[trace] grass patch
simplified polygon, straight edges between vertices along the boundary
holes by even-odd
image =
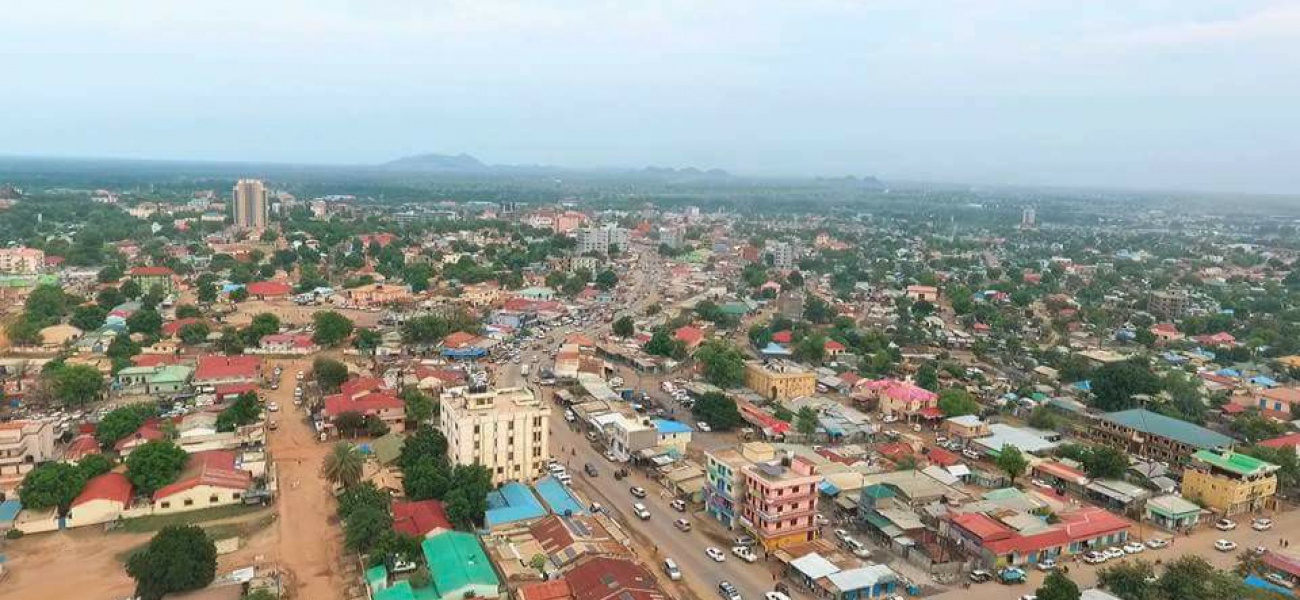
[[[254,515],[264,511],[270,513],[274,510],[263,506],[248,506],[240,504],[165,515],[157,515],[125,520],[120,527],[112,530],[116,532],[137,533],[145,533],[154,532],[171,525],[201,525],[206,522]]]

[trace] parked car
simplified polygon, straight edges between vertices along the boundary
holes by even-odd
[[[1223,531],[1229,531],[1233,530],[1238,526],[1235,522],[1229,519],[1224,518],[1217,521],[1214,525],[1216,529]]]
[[[1151,549],[1161,549],[1167,547],[1169,544],[1169,540],[1164,538],[1154,538],[1147,541],[1146,546]]]
[[[675,581],[680,580],[682,576],[679,568],[675,561],[671,558],[666,558],[663,564],[663,568],[669,579]]]
[[[718,587],[719,594],[726,600],[741,600],[741,595],[735,586],[728,581],[724,580],[719,582]]]
[[[1226,539],[1219,539],[1214,544],[1215,549],[1221,552],[1231,552],[1237,549],[1238,545],[1237,543]]]
[[[1125,553],[1130,554],[1137,554],[1143,552],[1146,548],[1145,544],[1135,541],[1131,541],[1121,546]]]
[[[1037,569],[1043,571],[1049,571],[1053,570],[1058,566],[1055,560],[1051,558],[1047,558],[1045,559],[1039,560],[1036,564]]]
[[[674,522],[674,526],[678,529],[683,532],[687,532],[691,531],[692,527],[691,523],[686,519],[678,519]]]
[[[649,520],[652,516],[644,504],[640,503],[634,503],[633,510],[635,515],[642,520]]]
[[[278,412],[279,408],[278,403],[274,402],[270,402],[267,406],[268,411],[273,412]]]
[[[841,529],[835,529],[833,533],[836,539],[842,542],[851,537],[848,531]]]
[[[746,562],[751,563],[758,561],[758,556],[751,547],[743,546],[736,546],[731,548],[732,553]]]
[[[751,536],[747,535],[737,536],[738,537],[733,538],[732,543],[733,546],[744,546],[748,547],[756,545],[756,540]]]
[[[719,549],[715,547],[707,547],[705,550],[706,555],[716,562],[724,562],[726,558],[725,554]]]
[[[1271,519],[1265,518],[1256,518],[1252,520],[1251,525],[1252,529],[1259,531],[1265,531],[1271,529],[1273,526]]]
[[[670,502],[670,506],[675,510],[679,512],[686,512],[686,504],[683,500],[679,499],[675,499]]]
[[[591,463],[586,463],[584,466],[584,472],[590,477],[594,477],[598,476],[598,472],[596,466]]]
[[[1103,552],[1107,559],[1118,559],[1123,558],[1126,554],[1124,550],[1118,547],[1111,546],[1103,551]]]
[[[705,432],[712,432],[710,425],[706,422],[702,421],[697,423],[697,427],[700,431]]]
[[[1025,583],[1027,580],[1027,573],[1023,570],[1017,567],[1008,567],[1001,569],[998,573],[998,579],[1000,583],[1007,585]]]
[[[974,583],[982,583],[990,581],[993,579],[993,574],[986,570],[975,570],[970,572],[968,579]]]
[[[789,596],[780,592],[774,591],[769,591],[764,593],[763,600],[791,600]]]
[[[648,495],[645,489],[639,486],[634,486],[629,489],[631,495],[637,498],[644,498]]]
[[[1083,559],[1085,563],[1095,565],[1104,563],[1109,559],[1104,553],[1093,550],[1083,553]]]

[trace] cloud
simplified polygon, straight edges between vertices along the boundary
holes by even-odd
[[[1243,43],[1285,40],[1293,44],[1300,44],[1300,5],[1292,4],[1270,6],[1238,16],[1213,20],[1161,24],[1132,31],[1118,37],[1115,41],[1124,46],[1186,47],[1225,43]]]

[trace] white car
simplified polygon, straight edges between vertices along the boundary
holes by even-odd
[[[1154,538],[1146,542],[1146,546],[1151,549],[1159,549],[1167,547],[1169,544],[1169,540],[1162,538]]]
[[[1095,551],[1089,551],[1083,554],[1083,561],[1088,564],[1101,564],[1106,562],[1108,558],[1106,555],[1101,552]]]
[[[701,421],[697,423],[697,427],[700,431],[705,432],[712,432],[710,425],[706,422]]]
[[[1108,559],[1118,559],[1123,558],[1126,554],[1124,550],[1118,547],[1113,547],[1113,546],[1104,550],[1103,552]]]
[[[719,549],[715,547],[707,547],[705,551],[706,555],[716,562],[724,562],[726,558],[725,554]]]
[[[775,591],[769,591],[764,593],[763,600],[791,600],[790,597],[783,593]]]
[[[1054,570],[1058,566],[1055,560],[1051,558],[1047,558],[1041,560],[1036,563],[1037,568],[1042,571],[1049,571]]]
[[[277,412],[279,409],[278,404],[275,402],[270,402],[267,406],[268,411],[273,412]]]
[[[1238,526],[1235,522],[1229,519],[1220,519],[1214,525],[1216,529],[1223,531],[1229,531],[1233,530]]]
[[[1142,543],[1135,541],[1131,541],[1121,546],[1125,553],[1130,554],[1137,554],[1142,552],[1147,548]]]
[[[1257,518],[1252,520],[1251,527],[1257,531],[1265,531],[1271,529],[1273,526],[1271,519],[1265,518]]]
[[[1214,544],[1215,549],[1221,552],[1231,552],[1238,548],[1238,543],[1225,539],[1219,539]]]
[[[731,548],[732,553],[746,562],[751,563],[756,562],[759,558],[752,548],[745,546],[736,546]]]

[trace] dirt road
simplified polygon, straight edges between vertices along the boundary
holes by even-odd
[[[335,502],[320,472],[322,462],[329,449],[329,444],[318,442],[311,429],[304,411],[292,405],[296,371],[309,369],[310,359],[268,361],[267,372],[279,363],[284,369],[278,390],[267,390],[268,402],[273,401],[279,404],[279,412],[268,414],[278,423],[278,430],[270,433],[270,449],[278,469],[278,543],[274,549],[275,561],[294,576],[293,596],[297,598],[318,599],[342,598],[345,581],[338,569],[342,536],[334,523]]]

